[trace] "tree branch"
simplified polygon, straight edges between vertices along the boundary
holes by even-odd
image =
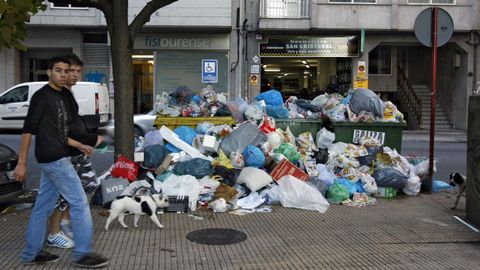
[[[139,31],[146,23],[150,21],[150,18],[153,13],[159,9],[172,3],[178,1],[176,0],[152,0],[146,4],[143,8],[137,15],[131,23],[129,27],[130,29],[130,37],[132,44],[136,36]]]

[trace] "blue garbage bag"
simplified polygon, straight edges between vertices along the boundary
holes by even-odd
[[[241,154],[244,156],[245,164],[245,166],[250,167],[254,167],[258,168],[262,167],[265,163],[265,157],[263,153],[259,148],[252,145],[248,145]]]
[[[168,153],[164,146],[159,144],[152,144],[154,145],[149,145],[144,148],[144,159],[143,163],[144,167],[149,168],[158,168],[161,164]]]
[[[367,193],[363,186],[361,181],[357,181],[355,184],[357,191],[357,192],[362,193]]]
[[[335,183],[337,183],[343,186],[348,190],[350,198],[353,194],[357,192],[357,188],[355,183],[351,183],[351,182],[344,178],[339,178],[335,180]]]
[[[272,89],[265,92],[261,93],[254,98],[259,101],[264,100],[267,105],[271,105],[276,106],[283,105],[283,98],[281,92],[277,91],[279,90]]]
[[[452,186],[451,186],[447,183],[443,181],[439,180],[433,180],[432,187],[432,192],[437,192],[441,190],[449,190],[453,188]]]
[[[267,115],[272,117],[275,118],[288,118],[288,112],[287,108],[283,105],[273,106],[275,105],[267,105],[266,107],[266,111]]]
[[[193,141],[197,135],[197,134],[193,128],[186,126],[181,126],[174,129],[173,132],[178,135],[181,140],[191,145],[193,144]],[[169,143],[168,142],[165,146],[168,151],[172,153],[176,153],[181,151],[177,148],[173,145]]]

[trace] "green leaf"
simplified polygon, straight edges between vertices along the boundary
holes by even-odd
[[[43,2],[43,0],[0,0],[0,48],[5,47],[9,48],[13,47],[21,49],[27,49],[20,43],[26,38],[27,34],[25,24],[30,21],[30,16],[37,13],[41,10],[45,10],[47,6]]]
[[[12,33],[12,29],[9,27],[5,27],[1,29],[0,28],[0,33],[4,40],[5,39],[6,41],[10,41],[11,39]]]
[[[5,11],[7,7],[7,5],[5,1],[0,1],[0,14],[3,14]]]

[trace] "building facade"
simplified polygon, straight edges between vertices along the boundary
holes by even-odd
[[[432,72],[432,49],[422,45],[415,36],[414,25],[417,17],[423,10],[438,6],[449,14],[453,23],[453,34],[446,44],[438,49],[437,112],[440,117],[436,119],[437,129],[466,129],[467,109],[468,97],[478,85],[479,78],[477,48],[479,40],[479,2],[474,0],[260,0],[258,30],[248,58],[258,55],[261,59],[261,85],[252,85],[252,91],[259,91],[272,87],[281,88],[283,92],[311,97],[323,91],[333,91],[344,92],[358,81],[360,85],[367,83],[368,88],[378,93],[385,99],[392,100],[406,115],[410,128],[428,128],[430,113],[430,95]],[[252,7],[257,6],[257,1],[249,1]],[[248,65],[256,65],[255,61],[250,61]]]
[[[135,113],[151,111],[156,96],[184,85],[197,91],[210,82],[218,91],[227,93],[229,98],[244,97],[250,100],[260,92],[272,88],[281,90],[285,96],[294,95],[304,98],[312,98],[325,91],[344,93],[355,84],[366,86],[397,105],[407,118],[410,128],[428,128],[429,114],[429,91],[431,83],[431,49],[420,44],[414,33],[414,21],[422,11],[435,6],[444,9],[450,16],[454,25],[451,39],[438,49],[438,69],[437,110],[440,116],[436,121],[440,128],[466,129],[467,101],[480,80],[478,65],[479,21],[479,2],[475,0],[196,0],[180,0],[155,12],[135,40],[133,61],[134,69]],[[106,22],[98,9],[67,6],[55,6],[47,1],[48,9],[32,17],[28,38],[24,41],[28,49],[25,53],[14,49],[0,51],[0,93],[19,82],[46,80],[46,61],[53,56],[74,52],[85,61],[84,80],[101,82],[109,85],[113,97],[111,62]],[[148,1],[129,1],[130,21]],[[205,74],[211,63],[214,67],[213,73]]]
[[[149,21],[135,39],[133,61],[134,76],[135,113],[145,113],[152,110],[154,97],[164,91],[169,92],[180,86],[185,86],[197,91],[206,85],[202,80],[202,59],[215,59],[218,64],[216,68],[216,82],[211,82],[218,91],[229,92],[231,80],[229,68],[231,63],[230,57],[231,9],[231,1],[215,0],[200,0],[196,1],[180,0],[155,12]],[[58,7],[47,1],[47,10],[33,16],[28,26],[29,35],[24,42],[28,49],[25,53],[14,49],[0,51],[0,65],[5,68],[0,69],[0,93],[19,82],[34,81],[43,81],[48,79],[46,74],[47,62],[51,57],[74,53],[81,57],[85,63],[83,79],[108,84],[113,98],[114,94],[110,50],[110,40],[107,33],[105,19],[101,11],[94,8],[85,8],[68,5]],[[148,0],[129,1],[129,21],[131,22]]]

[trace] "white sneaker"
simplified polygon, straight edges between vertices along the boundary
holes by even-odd
[[[61,231],[60,232],[54,235],[53,236],[49,234],[47,240],[47,245],[51,247],[63,248],[66,249],[73,248],[74,246],[74,241],[67,236]]]

